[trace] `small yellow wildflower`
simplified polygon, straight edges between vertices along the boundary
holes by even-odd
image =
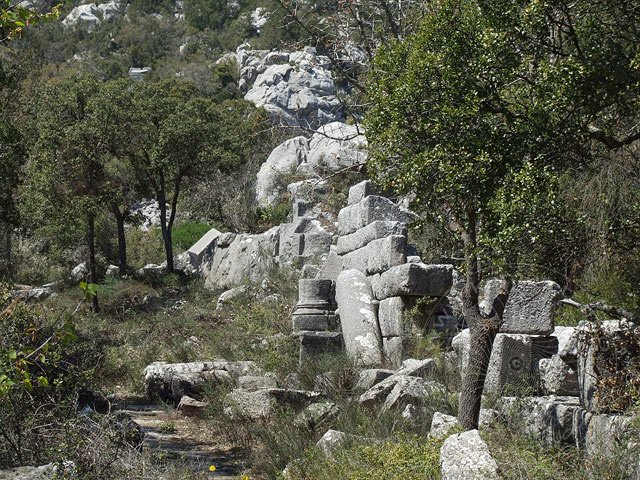
[[[241,480],[249,480],[249,477],[247,475],[243,475],[242,477],[241,475]]]
[[[217,470],[216,469],[215,465],[211,465],[209,468],[209,470],[213,472],[213,471]]]

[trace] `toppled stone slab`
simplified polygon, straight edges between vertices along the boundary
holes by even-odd
[[[346,352],[360,367],[377,367],[383,364],[382,342],[377,319],[377,305],[375,304],[369,280],[360,270],[344,270],[338,277],[336,284],[336,295]]]
[[[392,409],[404,408],[409,403],[416,405],[421,405],[428,401],[433,401],[437,402],[443,400],[446,396],[446,387],[436,382],[429,381],[416,377],[396,374],[375,385],[360,396],[359,400],[360,404],[368,408],[376,408],[382,404],[381,411],[385,411]]]
[[[264,389],[251,392],[243,389],[235,389],[224,397],[225,412],[232,417],[240,419],[258,420],[270,418],[274,414],[277,407],[282,407],[286,406],[298,411],[301,410],[310,404],[318,401],[322,397],[321,393],[299,390],[275,389]]]
[[[343,255],[355,251],[365,246],[373,241],[394,235],[407,237],[407,228],[405,223],[394,221],[375,221],[351,234],[338,237],[336,248],[336,254]]]
[[[522,281],[515,284],[509,294],[505,308],[503,322],[500,329],[501,333],[518,333],[536,335],[547,335],[553,332],[554,328],[553,318],[558,302],[562,297],[561,288],[557,283],[550,281],[535,282],[531,281]]]
[[[343,255],[341,259],[344,269],[357,269],[369,275],[385,272],[391,268],[406,263],[406,255],[405,251],[406,243],[406,237],[401,235],[394,235],[383,238],[371,241],[371,242],[359,249]]]
[[[380,275],[379,281],[373,282],[374,294],[379,301],[390,297],[403,296],[426,296],[441,297],[446,295],[451,288],[453,281],[453,265],[429,265],[418,263],[409,263],[402,265],[396,266],[386,271]]]
[[[305,409],[294,418],[294,423],[296,426],[303,427],[313,430],[324,425],[338,417],[340,411],[337,405],[331,402],[324,402],[320,403],[314,403],[305,408]]]
[[[397,372],[398,375],[416,376],[425,379],[432,379],[437,371],[438,367],[438,363],[436,359],[430,358],[420,360],[416,359],[407,359],[402,362],[402,367]]]
[[[341,210],[338,215],[338,232],[340,236],[351,234],[375,221],[392,221],[401,222],[407,224],[412,222],[416,217],[413,213],[398,206],[388,199],[384,197],[374,195],[370,195],[357,203],[346,207]]]
[[[457,417],[452,416],[444,414],[440,412],[435,412],[432,418],[432,421],[430,429],[429,436],[435,438],[441,438],[445,436],[453,429],[460,426]]]
[[[573,444],[575,440],[573,432],[573,419],[575,411],[580,408],[579,402],[576,397],[562,396],[551,396],[539,397],[501,397],[500,402],[500,413],[510,423],[523,426],[526,433],[536,437],[547,446],[554,446],[562,444]]]
[[[440,461],[442,476],[442,480],[494,480],[499,478],[498,473],[497,464],[491,455],[487,445],[481,438],[477,430],[472,430],[453,435],[447,438],[441,448],[440,457]]]
[[[383,369],[365,369],[360,372],[358,380],[356,384],[355,389],[360,391],[367,390],[389,377],[395,374],[395,370]]]
[[[242,376],[238,378],[238,387],[245,390],[250,391],[254,391],[262,389],[277,388],[277,378],[272,374],[269,374],[261,376],[251,375]]]

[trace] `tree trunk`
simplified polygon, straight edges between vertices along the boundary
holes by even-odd
[[[95,251],[95,215],[91,212],[88,219],[88,236],[89,258],[90,282],[96,285],[98,281]],[[93,312],[98,313],[99,311],[99,307],[97,294],[92,294],[91,297]]]
[[[486,318],[481,313],[478,300],[480,278],[477,253],[477,243],[475,214],[467,212],[468,230],[462,233],[465,249],[465,256],[468,268],[465,286],[463,292],[463,312],[470,331],[470,347],[466,371],[464,375],[459,404],[458,419],[462,427],[467,430],[477,429],[483,391],[491,353],[495,337],[498,332],[503,317],[504,309],[512,284],[510,280],[505,280],[493,302],[492,311]]]
[[[112,210],[116,218],[117,228],[118,245],[119,263],[119,272],[121,276],[126,274],[127,268],[127,262],[126,241],[124,223],[124,216],[120,210],[120,208],[115,202],[112,206]]]
[[[160,222],[167,264],[167,273],[174,273],[173,251],[172,246],[171,232],[168,228],[167,224],[166,207],[166,197],[164,189],[164,182],[163,180],[161,189],[157,193],[157,199],[160,210]]]
[[[6,231],[6,247],[5,258],[7,270],[7,274],[9,279],[13,279],[13,268],[11,252],[12,252],[12,230],[9,226]]]

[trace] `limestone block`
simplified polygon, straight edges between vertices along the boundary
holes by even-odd
[[[628,344],[625,340],[625,335],[638,335],[638,328],[626,320],[611,320],[602,322],[598,338],[586,334],[591,331],[595,331],[593,325],[586,325],[580,328],[578,336],[577,368],[579,395],[582,407],[591,412],[600,413],[602,408],[602,402],[599,401],[597,387],[601,374],[598,370],[598,364],[613,355],[619,358],[623,356],[633,358],[640,353],[625,349],[622,345]]]
[[[409,223],[414,220],[415,214],[398,206],[388,199],[380,196],[371,195],[366,197],[358,203],[343,208],[338,215],[338,233],[341,235],[348,235],[366,226],[375,221],[381,220],[386,221],[393,221]]]
[[[334,451],[341,447],[348,439],[347,435],[343,432],[331,429],[326,432],[316,444],[316,447],[327,457],[331,457]]]
[[[322,265],[319,272],[316,276],[317,279],[327,279],[331,280],[335,282],[343,268],[341,257],[337,254],[334,246],[331,246],[328,254],[326,259]]]
[[[525,432],[537,438],[546,446],[556,446],[562,444],[573,444],[575,440],[573,426],[574,414],[580,407],[577,397],[552,395],[550,396],[521,398],[517,397],[501,397],[500,402],[500,410],[506,421],[521,425],[523,421]]]
[[[470,331],[468,328],[463,330],[454,337],[452,341],[452,346],[457,355],[458,362],[458,366],[461,376],[464,376],[468,363],[468,359],[470,344]]]
[[[401,365],[402,361],[403,351],[403,341],[402,337],[383,337],[382,341],[384,360],[385,364],[390,368],[397,368]]]
[[[348,200],[347,205],[352,205],[358,203],[366,197],[372,195],[374,192],[373,184],[369,180],[365,180],[353,186],[349,189]]]
[[[578,380],[576,371],[574,370],[557,355],[553,355],[551,359],[541,359],[539,363],[539,367],[543,391],[546,395],[559,395],[578,396]]]
[[[187,250],[195,266],[199,266],[206,255],[211,254],[221,233],[216,228],[212,228],[192,246]]]
[[[505,307],[503,323],[499,332],[504,333],[519,333],[537,335],[546,335],[552,333],[554,328],[553,318],[558,301],[562,298],[561,289],[557,283],[550,281],[535,282],[531,281],[522,281],[514,285],[510,293]]]
[[[277,379],[273,374],[260,376],[252,375],[239,376],[238,381],[238,387],[245,390],[250,391],[254,391],[262,389],[271,388],[277,388]]]
[[[383,369],[365,369],[360,372],[358,380],[355,389],[360,391],[367,390],[394,374],[395,374],[395,370]]]
[[[471,430],[462,433],[453,435],[447,438],[441,448],[440,457],[442,480],[494,480],[499,478],[497,465],[490,452],[487,445],[481,438],[477,430]]]
[[[407,229],[405,223],[394,221],[385,221],[379,220],[371,223],[350,234],[339,236],[336,247],[336,253],[343,255],[361,248],[375,240],[387,237],[394,235],[407,236]]]
[[[343,271],[338,277],[336,284],[336,299],[339,311],[342,331],[347,354],[359,365],[363,367],[374,367],[381,366],[383,361],[382,342],[377,317],[377,305],[374,300],[369,280],[363,273],[354,269]]]
[[[444,414],[440,412],[435,412],[432,418],[432,421],[430,429],[429,436],[435,438],[441,438],[447,435],[449,431],[456,427],[460,425],[457,418],[453,416]]]
[[[296,411],[300,411],[308,405],[319,400],[322,396],[317,392],[271,388],[253,391],[249,391],[242,389],[235,389],[224,397],[225,413],[234,418],[242,419],[257,420],[268,419],[273,415],[278,407],[289,407]]]
[[[299,358],[300,364],[302,364],[313,359],[314,356],[320,354],[333,353],[341,351],[343,346],[343,338],[342,334],[335,332],[325,332],[303,331],[299,333],[300,343],[300,354]]]
[[[320,279],[300,279],[298,283],[298,305],[330,305],[334,304],[334,288],[332,280]]]
[[[407,359],[402,362],[402,367],[397,372],[398,375],[416,376],[425,379],[433,379],[438,369],[438,363],[436,359],[430,358],[421,360],[415,359]]]
[[[383,272],[395,266],[406,263],[405,247],[406,243],[406,237],[402,236],[391,236],[373,241],[361,248],[352,252],[342,255],[342,263],[345,269],[357,269],[369,275]]]
[[[383,300],[390,297],[399,296],[429,296],[438,297],[445,296],[451,288],[453,280],[453,265],[429,265],[417,263],[409,263],[394,267],[381,274],[379,280],[374,282],[375,288],[374,292],[378,300]]]
[[[406,310],[411,308],[410,300],[405,301],[402,297],[391,297],[380,301],[378,315],[381,333],[383,337],[400,336],[407,334],[407,329],[404,324],[404,318]]]
[[[489,363],[485,384],[485,391],[492,391],[500,393],[534,393],[540,390],[540,376],[538,368],[539,361],[544,358],[550,358],[557,353],[558,343],[557,338],[548,336],[544,337],[526,335],[506,334],[498,334],[495,339]]]

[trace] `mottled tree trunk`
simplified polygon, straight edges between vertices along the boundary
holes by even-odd
[[[88,218],[88,236],[89,258],[90,282],[94,284],[98,283],[97,269],[95,251],[95,215],[91,213]],[[99,306],[97,294],[91,294],[92,309],[94,313],[99,313]]]
[[[166,206],[166,195],[165,194],[164,187],[159,191],[158,190],[157,199],[160,210],[160,223],[167,264],[167,273],[174,273],[174,266],[171,233],[169,226],[167,225]]]
[[[120,207],[116,204],[112,204],[112,210],[116,219],[117,227],[118,248],[119,264],[119,271],[120,275],[125,275],[127,268],[127,262],[126,241],[124,223],[124,216],[120,210]]]
[[[468,268],[465,286],[463,292],[463,313],[470,330],[470,347],[467,366],[464,374],[459,403],[458,420],[465,430],[477,429],[483,391],[491,353],[495,337],[499,330],[502,320],[505,306],[512,284],[511,280],[505,280],[493,302],[491,313],[486,317],[482,315],[479,306],[478,298],[480,279],[477,252],[477,241],[475,215],[468,213],[468,229],[463,234],[465,249],[465,256]]]

